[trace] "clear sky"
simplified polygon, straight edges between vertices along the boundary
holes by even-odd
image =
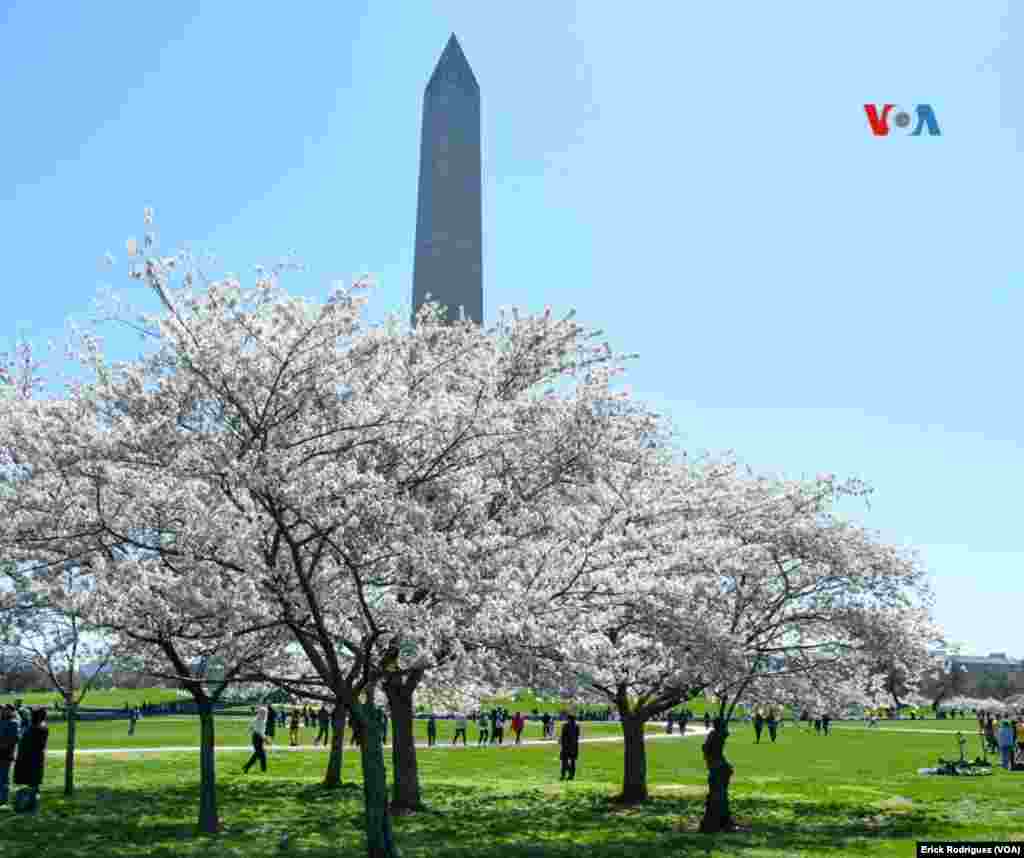
[[[666,411],[692,449],[731,450],[756,468],[796,477],[824,471],[866,479],[877,488],[870,510],[847,510],[890,540],[917,546],[934,576],[939,622],[971,652],[1024,655],[1020,629],[1024,591],[1020,488],[1024,481],[1021,394],[1021,125],[1024,120],[1024,12],[1006,2],[762,3],[288,3],[66,3],[6,2],[0,12],[0,244],[4,250],[0,344],[60,337],[66,316],[85,319],[103,279],[141,307],[154,304],[133,280],[101,274],[96,261],[110,249],[124,272],[124,239],[141,233],[141,209],[152,204],[165,247],[184,241],[219,255],[222,271],[243,272],[293,251],[309,268],[293,285],[301,294],[325,294],[331,281],[370,271],[380,279],[371,317],[409,306],[411,287],[421,101],[424,86],[452,30],[456,32],[482,89],[485,313],[492,320],[499,305],[578,310],[579,319],[605,328],[614,347],[641,353],[631,372],[633,389]],[[932,104],[943,136],[873,138],[862,107],[867,103]],[[107,330],[109,356],[131,359],[141,347],[131,333]]]

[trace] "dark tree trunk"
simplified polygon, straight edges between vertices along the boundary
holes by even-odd
[[[72,797],[74,790],[74,754],[76,742],[77,712],[77,705],[73,702],[66,700],[65,705],[67,728],[65,759],[64,792],[65,797]]]
[[[384,685],[391,712],[393,732],[392,751],[393,778],[392,809],[410,812],[424,809],[421,799],[414,729],[414,692],[422,677],[422,671],[413,671],[404,680],[398,677],[391,677]]]
[[[367,845],[367,858],[401,858],[394,840],[388,805],[387,782],[382,743],[382,733],[372,704],[356,703],[351,716],[362,729],[361,759],[363,774]]]
[[[200,796],[198,826],[201,833],[216,834],[220,829],[217,806],[215,771],[215,737],[214,718],[212,704],[208,701],[198,703],[201,730],[200,753]]]
[[[624,769],[622,793],[618,800],[627,803],[636,803],[645,801],[648,797],[647,780],[646,751],[644,737],[645,719],[632,716],[623,716],[621,722],[624,739]]]
[[[329,758],[323,786],[330,788],[335,788],[340,786],[342,782],[342,775],[344,736],[347,720],[347,708],[336,700],[333,715],[333,733]]]
[[[699,829],[701,833],[715,833],[732,830],[736,827],[729,807],[728,792],[729,784],[734,770],[723,755],[717,760],[712,760],[708,770],[708,794],[706,799],[704,815],[701,821]],[[722,744],[724,750],[724,738]]]

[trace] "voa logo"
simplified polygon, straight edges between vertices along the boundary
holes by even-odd
[[[895,104],[865,104],[864,108],[872,134],[876,136],[888,136],[890,132],[890,124],[900,129],[909,129],[913,119],[910,113]],[[913,130],[909,132],[910,136],[920,136],[926,127],[929,136],[942,136],[933,108],[928,104],[920,104],[915,106],[916,121]]]

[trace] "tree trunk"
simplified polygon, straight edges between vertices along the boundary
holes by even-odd
[[[630,716],[622,717],[621,723],[624,739],[624,770],[622,794],[619,796],[619,800],[626,803],[636,803],[645,801],[648,797],[647,782],[646,750],[644,737],[645,719]]]
[[[364,787],[364,800],[366,820],[367,852],[368,858],[400,858],[400,853],[394,841],[388,805],[387,783],[382,744],[382,732],[372,703],[357,703],[353,708],[353,718],[362,729],[361,757]]]
[[[201,729],[200,752],[200,796],[198,825],[201,832],[209,834],[217,834],[220,828],[217,807],[215,772],[215,734],[213,708],[209,702],[202,702],[198,705]]]
[[[716,833],[735,829],[735,823],[731,816],[728,797],[728,788],[734,769],[725,758],[723,753],[720,760],[714,761],[708,772],[708,783],[709,787],[705,805],[705,810],[699,829],[701,833]]]
[[[392,808],[410,812],[425,809],[421,800],[414,730],[414,693],[423,673],[414,670],[405,681],[393,676],[384,686],[391,712],[393,730],[392,753],[393,777]]]
[[[66,701],[65,708],[67,728],[65,760],[64,793],[65,797],[72,797],[74,790],[74,754],[76,741],[77,707],[75,703]]]
[[[327,788],[333,788],[340,787],[342,782],[342,773],[344,742],[344,736],[347,720],[347,709],[341,703],[336,700],[333,715],[333,733],[328,764],[323,785]]]

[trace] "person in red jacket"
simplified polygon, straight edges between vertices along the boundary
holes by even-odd
[[[525,727],[525,720],[520,712],[516,712],[512,720],[511,726],[515,737],[515,744],[521,744],[521,735]]]

